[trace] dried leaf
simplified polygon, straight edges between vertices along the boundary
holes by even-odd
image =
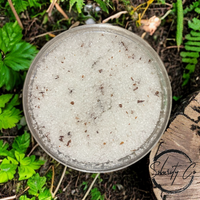
[[[125,14],[129,12],[125,11],[122,11],[120,12],[119,12],[113,15],[102,21],[102,23],[106,23],[107,22],[111,19],[119,18],[122,14]]]
[[[154,35],[153,34],[156,30],[159,25],[160,25],[161,21],[161,19],[155,16],[151,17],[150,19],[146,20],[141,20],[142,27],[141,28],[147,32],[151,33],[150,34],[150,35]]]

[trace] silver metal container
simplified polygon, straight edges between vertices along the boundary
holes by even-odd
[[[93,25],[86,25],[82,26],[66,31],[61,34],[57,36],[46,44],[40,51],[32,63],[27,74],[23,90],[23,106],[26,119],[28,125],[31,132],[35,139],[45,152],[62,164],[74,169],[81,171],[95,173],[99,172],[101,173],[115,171],[126,167],[131,165],[139,160],[145,156],[153,147],[158,141],[164,132],[168,122],[171,110],[172,99],[171,88],[168,76],[164,66],[161,60],[157,54],[148,43],[133,33],[129,31],[122,28],[105,24],[97,24]],[[142,48],[146,54],[145,56],[149,56],[154,60],[157,73],[160,79],[162,100],[161,107],[160,116],[156,126],[154,130],[144,144],[134,152],[127,156],[118,160],[117,162],[107,162],[101,163],[101,161],[98,163],[87,163],[81,162],[77,160],[72,159],[67,155],[61,156],[59,151],[55,151],[44,143],[42,137],[42,132],[37,126],[33,126],[32,122],[34,117],[30,108],[29,98],[31,94],[29,88],[33,83],[35,75],[37,71],[37,65],[39,61],[49,54],[48,53],[61,44],[63,39],[70,38],[73,34],[77,34],[81,35],[88,32],[102,32],[103,35],[107,33],[115,35],[119,35],[123,37],[127,38],[133,43],[138,45],[138,48]],[[73,46],[73,40],[72,43]]]

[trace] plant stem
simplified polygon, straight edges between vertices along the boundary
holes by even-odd
[[[54,198],[57,192],[64,177],[67,167],[65,166],[62,174],[59,182],[52,196]]]
[[[35,149],[38,145],[37,143],[31,150],[27,156],[28,158],[31,154]]]
[[[85,200],[92,188],[96,180],[100,174],[101,173],[97,173],[93,181],[87,191],[85,195],[82,200]]]
[[[8,0],[9,4],[14,15],[19,25],[23,30],[24,28],[20,19],[15,9],[11,0]]]
[[[160,19],[162,20],[169,15],[172,11],[173,10],[168,10]]]
[[[53,197],[53,189],[54,177],[54,173],[55,175],[54,170],[54,166],[52,164],[52,178],[51,185],[50,192],[52,195]]]
[[[27,191],[30,187],[28,185],[28,187],[24,189],[24,191],[16,196],[16,198],[20,197],[23,193]]]
[[[1,200],[11,200],[16,199],[17,196],[15,194],[14,196],[6,197],[0,199]]]

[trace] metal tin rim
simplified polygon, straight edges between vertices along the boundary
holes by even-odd
[[[25,80],[23,90],[23,108],[28,127],[33,136],[40,146],[45,152],[56,160],[64,165],[76,170],[93,173],[101,173],[110,172],[122,169],[127,167],[135,163],[141,159],[151,151],[151,150],[157,143],[161,137],[167,126],[171,111],[172,103],[172,94],[171,87],[168,75],[162,62],[160,58],[150,45],[145,41],[138,36],[131,32],[125,29],[119,27],[113,26],[106,24],[96,24],[92,25],[85,25],[68,30],[60,34],[56,37],[50,41],[43,47],[35,58],[30,67]],[[45,51],[57,41],[62,38],[69,34],[74,34],[72,33],[76,31],[87,30],[91,29],[96,29],[104,31],[113,31],[118,32],[132,38],[145,47],[157,61],[164,79],[164,83],[166,88],[166,103],[165,108],[166,112],[164,117],[164,121],[162,124],[158,134],[156,136],[150,143],[146,149],[133,160],[127,162],[122,165],[114,167],[102,169],[88,169],[76,165],[66,163],[55,155],[52,154],[49,150],[43,143],[36,132],[31,123],[31,118],[28,112],[28,87],[32,73],[34,70],[37,62]]]

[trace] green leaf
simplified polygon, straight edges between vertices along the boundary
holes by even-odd
[[[91,191],[91,200],[104,200],[104,196],[100,194],[102,193],[97,189],[99,188],[93,188]]]
[[[21,112],[20,110],[13,107],[12,109],[8,110],[5,109],[0,115],[0,129],[4,128],[5,129],[11,128],[15,127],[16,123],[18,123],[21,118]]]
[[[37,53],[36,47],[35,47],[28,43],[22,40],[23,34],[22,36],[22,31],[17,22],[13,23],[7,23],[2,27],[4,28],[0,28],[0,48],[1,52],[0,57],[0,87],[1,87],[5,86],[6,90],[10,90],[14,88],[14,86],[20,83],[22,78],[19,72],[21,70],[27,70],[29,67],[33,59]],[[24,1],[19,0],[15,0],[15,1],[24,2]],[[20,3],[19,2],[18,6],[22,4]]]
[[[34,175],[36,173],[35,170],[39,169],[45,162],[46,161],[40,160],[36,160],[34,155],[33,155],[29,157],[25,157],[25,154],[17,152],[18,151],[15,151],[15,155],[16,159],[20,162],[20,166],[18,167],[19,179],[19,180],[23,180],[28,179]]]
[[[198,62],[199,61],[195,58],[182,58],[182,62],[189,63],[196,65]]]
[[[184,68],[188,70],[190,74],[194,72],[195,70],[196,65],[189,64]]]
[[[3,140],[0,140],[0,156],[9,156],[9,151],[7,149],[9,146],[9,144],[7,143],[4,144]]]
[[[99,5],[104,12],[109,13],[106,3],[102,0],[95,0]]]
[[[185,39],[195,41],[200,41],[200,37],[193,37],[189,34],[188,33],[185,37]]]
[[[178,96],[177,98],[177,96],[173,96],[173,100],[177,101],[183,96]]]
[[[194,30],[200,30],[200,20],[196,18],[193,18],[192,21],[188,21],[188,24],[189,28],[193,29]]]
[[[37,0],[28,0],[29,6],[32,7],[36,7],[34,8],[38,7],[41,7],[41,4],[37,2],[39,1]]]
[[[35,200],[35,197],[32,197],[31,199],[26,196],[27,195],[23,195],[21,196],[20,196],[19,200]]]
[[[30,134],[25,131],[25,133],[23,135],[19,136],[16,137],[12,145],[13,149],[19,152],[20,153],[25,153],[30,144]]]
[[[200,47],[191,46],[187,45],[185,45],[185,49],[189,51],[193,51],[200,52]]]
[[[30,188],[28,192],[29,192],[30,196],[31,195],[39,196],[38,195],[39,192],[43,192],[44,190],[44,186],[46,182],[46,177],[40,177],[40,176],[38,173],[36,174],[30,178],[29,179],[27,183],[27,184]]]
[[[200,46],[200,42],[194,41],[188,41],[184,44],[186,45],[199,46]]]
[[[177,0],[177,28],[176,37],[176,41],[178,49],[178,51],[182,42],[183,34],[183,9],[182,0]]]
[[[199,8],[195,8],[195,13],[196,11],[199,15],[200,13],[200,8],[198,7]]]
[[[200,37],[200,32],[194,31],[193,30],[189,33],[193,36]]]
[[[41,191],[38,197],[39,200],[51,200],[52,198],[52,196],[49,190],[50,189],[45,189],[42,193]]]
[[[23,36],[22,31],[16,20],[16,22],[14,23],[6,23],[0,30],[0,49],[5,55],[8,51],[9,53],[15,45],[16,44],[21,41]]]
[[[81,13],[81,9],[83,8],[84,2],[83,0],[70,0],[70,11],[71,9],[75,3],[76,5],[76,6],[78,13]]]
[[[3,160],[0,166],[0,183],[3,183],[13,179],[16,172],[16,170],[18,162],[13,159],[12,159],[9,157],[4,159]]]
[[[189,6],[184,9],[184,15],[188,13],[189,12],[190,12],[200,5],[200,2],[196,1],[196,2],[191,3]]]
[[[199,57],[199,53],[197,52],[182,52],[179,54],[183,57],[187,57],[198,58]]]
[[[0,98],[0,108],[6,107],[5,106],[5,104],[9,102],[13,95],[14,94],[3,94],[5,95],[1,95]]]
[[[27,1],[23,0],[12,0],[13,3],[17,13],[19,14],[21,12],[25,11],[29,5],[29,3]]]

